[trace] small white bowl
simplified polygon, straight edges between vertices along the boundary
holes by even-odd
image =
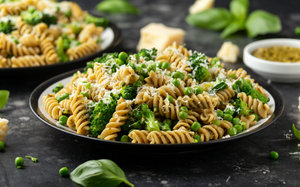
[[[250,68],[255,72],[260,75],[266,78],[276,82],[290,82],[288,83],[296,82],[300,82],[300,63],[286,63],[270,61],[261,59],[254,56],[252,54],[256,49],[261,48],[275,46],[288,46],[300,48],[300,40],[294,39],[265,39],[267,40],[262,40],[250,43],[244,48],[243,55],[243,60],[246,66]]]

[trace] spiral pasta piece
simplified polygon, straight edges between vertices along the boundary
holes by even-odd
[[[216,94],[219,99],[219,102],[220,100],[223,104],[227,104],[231,99],[231,98],[235,96],[235,94],[234,90],[230,87],[228,88],[227,88],[223,90],[218,91]]]
[[[88,55],[98,51],[101,49],[100,47],[95,40],[90,40],[77,46],[69,49],[67,50],[67,54],[70,60],[74,60],[80,58],[81,58]]]
[[[75,130],[76,130],[76,125],[74,120],[74,116],[72,115],[70,115],[67,121],[67,125],[70,129]]]
[[[126,120],[128,117],[128,113],[130,112],[129,107],[131,104],[130,102],[126,102],[122,97],[121,100],[120,98],[116,107],[116,110],[113,115],[109,122],[106,126],[105,128],[98,137],[100,139],[109,140],[113,140],[118,136],[117,133],[121,131],[121,129],[120,127],[125,124]]]
[[[177,119],[179,119],[179,115],[180,109],[178,105],[174,105],[174,104],[168,102],[166,98],[165,101],[161,96],[157,95],[154,95],[153,100],[153,107],[156,107],[157,109],[156,115],[157,114],[158,114],[166,118],[174,120]]]
[[[193,135],[194,137],[194,132],[182,130],[174,130],[172,131],[154,131],[150,132],[147,136],[147,138],[150,142],[150,144],[177,144],[190,143],[194,143],[194,140]]]
[[[219,102],[218,97],[214,96],[209,96],[207,92],[204,92],[204,93],[196,95],[197,94],[193,94],[189,96],[188,95],[182,96],[184,97],[179,96],[178,98],[178,102],[186,107],[198,110],[209,109],[213,110],[218,104]]]
[[[175,99],[176,99],[181,96],[184,96],[184,87],[182,86],[177,87],[172,85],[173,86],[167,85],[165,85],[158,88],[158,90],[159,94],[164,98],[165,98],[169,95],[173,97]]]
[[[71,110],[73,114],[74,118],[75,125],[76,127],[77,133],[83,135],[87,135],[89,132],[89,118],[87,114],[87,109],[84,103],[84,99],[83,96],[76,93],[71,99]]]
[[[151,70],[149,74],[149,77],[146,78],[145,81],[148,85],[149,86],[151,86],[157,88],[163,86],[165,83],[166,85],[167,80],[166,77],[159,73],[157,73]]]
[[[177,130],[182,129],[190,130],[191,126],[194,122],[197,122],[200,117],[199,113],[198,113],[194,111],[190,110],[189,112],[188,110],[188,117],[185,119],[180,119],[173,128],[173,130]]]
[[[137,81],[139,77],[131,67],[126,67],[118,70],[115,74],[113,78],[113,80],[117,81],[115,85],[113,87],[117,89],[120,89],[125,82],[125,85],[132,84]]]
[[[72,114],[71,104],[71,100],[69,99],[65,99],[61,101],[60,100],[59,104],[62,109],[63,109],[64,113]]]
[[[30,4],[30,1],[28,0],[23,0],[23,1],[7,3],[5,4],[0,4],[0,9],[2,13],[3,16],[8,15],[6,14],[11,15],[17,15],[21,13],[23,11],[27,9]]]
[[[61,112],[59,104],[58,102],[54,96],[54,94],[49,94],[43,97],[43,103],[46,110],[51,117],[52,118],[56,120],[58,120],[61,115],[62,115],[62,110]]]
[[[41,66],[46,64],[46,62],[44,56],[34,55],[27,55],[29,56],[13,57],[11,59],[11,67],[16,68],[22,67],[26,67]]]
[[[0,67],[5,68],[12,66],[11,65],[11,61],[8,59],[0,55]]]
[[[216,140],[222,138],[225,132],[224,133],[224,129],[219,126],[215,125],[206,125],[198,129],[198,132],[200,136],[200,141],[202,142],[206,142],[212,140]]]
[[[269,105],[267,104],[263,104],[262,102],[255,98],[254,100],[251,95],[247,96],[246,93],[242,92],[240,93],[238,93],[237,97],[243,99],[241,100],[248,104],[249,109],[253,110],[254,112],[255,113],[262,117],[262,118],[266,118],[270,109]]]
[[[241,121],[245,122],[246,124],[246,129],[247,129],[256,124],[255,117],[256,116],[252,114],[252,115],[247,116],[243,116],[243,115],[240,117]]]
[[[204,124],[211,124],[213,121],[217,119],[217,117],[214,111],[210,109],[204,109],[202,112],[201,110],[200,119]]]
[[[143,144],[141,143],[147,144],[149,143],[149,139],[148,141],[147,137],[149,133],[148,131],[144,130],[132,130],[129,134],[128,136],[132,139],[131,143],[136,143]]]
[[[54,46],[50,39],[45,38],[47,39],[42,40],[40,46],[41,44],[41,48],[45,56],[45,61],[46,59],[47,64],[52,64],[56,63],[59,59]]]
[[[32,34],[28,34],[21,36],[19,39],[20,44],[21,44],[27,47],[36,47],[40,45],[40,41],[38,37]]]

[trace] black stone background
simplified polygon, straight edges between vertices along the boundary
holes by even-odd
[[[11,94],[8,104],[0,113],[1,117],[9,119],[10,130],[7,139],[7,146],[5,152],[0,153],[0,187],[10,186],[15,187],[40,186],[75,186],[70,179],[59,177],[58,170],[65,165],[71,170],[86,160],[108,158],[116,162],[125,172],[128,179],[137,186],[189,186],[299,186],[300,182],[299,139],[285,137],[290,134],[291,125],[295,122],[300,128],[299,112],[297,107],[300,88],[300,84],[270,83],[281,93],[285,103],[285,109],[282,116],[270,127],[254,135],[213,149],[209,151],[202,151],[191,154],[153,155],[149,156],[124,152],[113,152],[100,146],[96,146],[84,141],[75,139],[45,125],[32,114],[29,108],[28,101],[31,91],[40,83],[47,78],[35,77],[33,73],[31,78],[14,76],[0,78],[0,89],[9,89]],[[188,7],[194,2],[190,0],[132,0],[131,2],[139,7],[142,11],[142,15],[105,15],[122,29],[122,41],[116,51],[134,51],[138,41],[140,28],[151,22],[161,22],[169,26],[183,28],[186,32],[186,46],[191,49],[202,51],[211,56],[215,55],[223,41],[220,37],[220,33],[191,27],[185,22],[185,18],[188,13]],[[275,37],[295,37],[293,30],[300,22],[300,1],[294,0],[252,0],[250,9],[264,9],[279,15],[283,24],[283,30],[280,34],[252,39],[247,38],[244,33],[240,33],[228,39],[239,45],[241,50],[247,43],[259,39]],[[37,164],[26,161],[26,169],[16,169],[14,163],[14,157],[30,155],[40,158]],[[98,1],[88,0],[76,0],[84,9],[92,11]],[[280,157],[277,161],[270,160],[268,155],[271,150],[279,151]],[[216,0],[216,6],[228,7],[229,0]],[[229,66],[235,68],[244,66],[240,57],[239,63]],[[263,80],[246,68],[256,80]]]

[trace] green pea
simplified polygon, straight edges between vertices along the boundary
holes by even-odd
[[[24,163],[24,159],[21,157],[16,157],[15,160],[15,164],[18,169],[24,168],[23,167]]]
[[[241,122],[240,125],[242,126],[243,130],[246,130],[247,128],[247,124],[245,122]]]
[[[160,61],[157,65],[158,68],[162,69],[162,64],[164,63],[161,62]]]
[[[183,111],[179,112],[179,118],[182,119],[186,119],[188,117],[188,113]]]
[[[278,152],[274,151],[271,151],[270,154],[270,158],[274,160],[276,160],[280,157],[279,156]]]
[[[59,118],[59,122],[61,125],[65,125],[67,123],[68,117],[64,115],[63,115]]]
[[[129,141],[129,137],[127,135],[123,135],[121,138],[121,142],[129,142],[128,139]]]
[[[213,123],[218,126],[222,125],[221,124],[221,121],[219,120],[214,120]]]
[[[237,134],[237,129],[234,127],[232,127],[228,129],[228,134],[231,136],[233,136]]]
[[[231,122],[233,117],[231,117],[233,116],[229,114],[225,114],[224,117],[224,119],[230,122]]]
[[[180,81],[177,79],[173,79],[172,83],[177,87],[181,86],[180,85]]]
[[[188,113],[188,108],[184,106],[180,108],[180,111],[184,111],[184,112]]]
[[[235,119],[234,117],[232,121],[234,125],[236,125],[240,124],[240,119],[236,117]]]
[[[185,95],[189,95],[193,94],[193,89],[190,87],[185,87],[184,89],[184,93]]]
[[[188,78],[192,78],[192,75],[190,74],[188,74]]]
[[[222,117],[224,116],[224,114],[222,110],[217,110],[217,116]]]
[[[71,18],[72,14],[72,12],[70,10],[66,12],[65,15],[67,18]]]
[[[238,134],[239,133],[243,131],[243,129],[242,125],[238,125],[240,124],[234,126],[236,129]]]
[[[119,59],[115,59],[115,61],[118,65],[122,66],[124,63],[125,62]]]
[[[225,111],[225,114],[228,114],[233,115],[234,113],[234,111],[229,108],[228,107]]]
[[[119,52],[118,58],[124,62],[126,62],[127,58],[128,58],[128,54],[125,52],[121,52],[120,54]]]
[[[201,142],[200,141],[200,135],[199,134],[195,134],[194,137],[195,143]]]
[[[173,98],[171,95],[168,95],[167,98],[170,103],[172,103],[174,99]]]
[[[148,72],[153,71],[155,72],[156,70],[156,65],[154,64],[149,66],[148,66],[147,70]]]
[[[233,90],[237,90],[237,85],[235,84],[233,84],[232,87]]]
[[[147,68],[146,64],[141,64],[141,68]]]
[[[198,122],[194,122],[191,127],[191,131],[192,130],[196,132],[198,131],[198,130],[201,126],[202,125]]]
[[[0,151],[4,151],[4,149],[5,145],[3,141],[0,141]]]
[[[162,69],[166,70],[164,69],[170,69],[170,63],[168,62],[164,62],[162,65]]]
[[[203,88],[201,87],[197,87],[195,90],[195,92],[198,96],[198,94],[202,94],[203,92]]]
[[[63,167],[59,170],[59,174],[63,177],[68,177],[69,175],[69,171],[67,167]]]
[[[173,73],[172,77],[174,78],[178,78],[183,80],[185,76],[184,75],[182,72],[177,71]]]
[[[134,54],[135,59],[138,61],[139,61],[140,56],[138,55],[140,54]]]

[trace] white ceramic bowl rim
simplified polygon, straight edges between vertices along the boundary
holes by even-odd
[[[281,62],[265,60],[260,58],[258,58],[252,55],[252,52],[257,49],[266,47],[275,46],[287,46],[300,48],[300,40],[296,39],[289,39],[281,38],[278,38],[274,39],[268,39],[256,41],[249,44],[244,48],[244,55],[247,55],[247,57],[250,57],[262,63],[265,63],[269,65],[278,66],[284,67],[289,66],[300,68],[300,62]]]

